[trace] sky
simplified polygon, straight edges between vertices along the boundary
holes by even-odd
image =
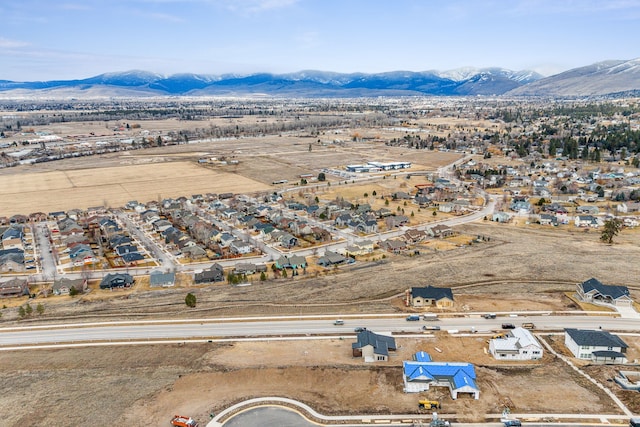
[[[533,70],[547,76],[573,68],[613,59],[626,60],[640,57],[640,0],[0,0],[0,80],[24,81],[82,79],[108,72],[143,70],[166,75],[178,73],[220,74],[285,73],[307,70],[372,73],[403,70],[409,71],[450,70],[465,67],[499,67],[515,70]]]

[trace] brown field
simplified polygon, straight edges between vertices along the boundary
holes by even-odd
[[[545,356],[542,363],[497,363],[483,352],[486,337],[454,337],[442,332],[422,337],[397,339],[399,350],[385,363],[367,364],[351,356],[351,339],[227,344],[181,344],[144,347],[87,348],[83,349],[0,353],[4,388],[0,395],[0,405],[5,411],[4,425],[58,425],[64,420],[65,425],[124,425],[133,426],[164,425],[174,413],[189,414],[202,422],[229,405],[251,397],[272,396],[288,397],[305,402],[324,414],[393,413],[417,413],[416,403],[419,396],[442,401],[442,414],[449,414],[460,421],[484,421],[484,414],[499,414],[506,404],[515,412],[534,413],[620,413],[619,408],[596,387],[583,379],[562,362],[552,356]],[[481,395],[478,401],[462,395],[454,402],[445,388],[435,388],[426,394],[406,394],[402,392],[401,362],[420,350],[430,352],[435,360],[468,361],[476,364]],[[594,367],[588,372],[605,382],[614,373],[609,367]],[[640,342],[633,341],[635,355],[640,353]],[[27,404],[15,396],[30,396]],[[620,394],[613,384],[609,388]]]
[[[130,200],[148,201],[161,198],[187,196],[209,192],[233,192],[237,193],[268,190],[268,186],[232,173],[210,170],[189,162],[162,163],[99,168],[0,176],[0,211],[7,215],[18,213],[26,214],[41,211],[45,212],[99,206],[120,207]]]
[[[117,208],[130,200],[148,201],[163,197],[189,196],[193,194],[230,192],[239,193],[257,193],[274,191],[273,181],[287,179],[290,187],[300,181],[299,174],[311,173],[316,176],[322,168],[342,168],[347,164],[371,161],[403,161],[407,150],[369,142],[351,142],[341,145],[315,143],[312,139],[289,135],[220,141],[152,148],[142,151],[130,151],[9,168],[0,170],[0,215],[26,214],[106,205]],[[409,159],[415,164],[411,171],[432,170],[459,158],[461,154],[416,150]],[[222,158],[239,161],[237,165],[197,164],[199,158]],[[336,183],[341,180],[327,173],[327,181]],[[313,149],[309,153],[309,143]]]

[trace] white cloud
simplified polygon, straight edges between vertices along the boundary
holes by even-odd
[[[7,38],[0,37],[0,48],[7,49],[17,48],[24,47],[29,45],[29,43],[23,41],[6,39]]]
[[[232,0],[225,0],[226,7],[231,11],[243,13],[258,13],[271,10],[286,8],[295,4],[300,0],[246,0],[242,1]]]

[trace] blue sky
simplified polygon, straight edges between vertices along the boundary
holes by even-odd
[[[185,72],[211,74],[267,72],[283,73],[307,70],[372,73],[399,70],[419,71],[496,66],[514,70],[531,69],[546,75],[608,59],[631,59],[640,57],[640,0],[54,0],[0,0],[0,79],[22,81],[84,78],[103,73],[139,69],[165,74]]]

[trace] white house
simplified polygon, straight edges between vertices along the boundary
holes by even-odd
[[[583,330],[566,328],[565,331],[565,345],[577,359],[590,360],[595,363],[600,363],[611,364],[628,362],[624,354],[628,346],[624,341],[617,336],[602,330]]]
[[[489,351],[497,360],[534,360],[541,359],[543,355],[543,348],[531,332],[523,328],[519,327],[514,329],[504,338],[491,339],[489,345]]]

